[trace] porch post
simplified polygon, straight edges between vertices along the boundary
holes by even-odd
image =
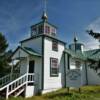
[[[27,73],[26,71],[27,75],[29,71],[29,55],[27,58]]]
[[[28,78],[29,66],[29,55],[27,58],[27,65],[26,74],[27,74],[26,78],[26,82],[28,82]],[[26,83],[26,84],[25,88],[26,86],[25,91],[25,97],[27,97],[27,92],[26,94],[28,83]]]
[[[9,86],[7,86],[6,93],[6,99],[8,99],[9,95],[8,94],[9,90]]]
[[[13,70],[14,64],[13,60],[14,62],[14,59],[12,59],[12,63],[11,70],[11,79],[12,81]]]

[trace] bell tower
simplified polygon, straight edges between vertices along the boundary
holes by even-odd
[[[48,22],[47,9],[47,0],[44,0],[44,6],[43,13],[41,17],[42,22],[41,20],[40,22],[36,24],[31,26],[31,37],[35,36],[36,35],[42,35],[43,34],[48,35],[54,37],[56,37],[57,29],[58,28],[54,25]]]

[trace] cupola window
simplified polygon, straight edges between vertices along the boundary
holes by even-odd
[[[49,26],[45,26],[45,33],[48,34],[50,33],[50,27]]]
[[[43,25],[39,25],[38,30],[39,35],[40,34],[43,33],[44,29],[43,31]]]
[[[52,28],[52,33],[56,33],[56,29],[54,28]]]
[[[31,30],[32,35],[35,34],[37,34],[37,27],[32,27]]]

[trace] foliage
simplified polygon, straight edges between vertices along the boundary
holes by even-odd
[[[4,53],[6,50],[8,46],[8,45],[7,41],[5,37],[1,32],[0,35],[0,54]]]
[[[87,30],[88,34],[92,36],[92,37],[96,39],[100,39],[100,33],[93,32],[93,30],[88,30],[88,32]]]
[[[5,50],[7,50],[8,45],[7,41],[5,37],[1,32],[0,34],[0,76],[4,75],[4,72],[5,74],[8,70],[7,65],[8,67],[8,60],[9,62],[8,58],[9,59],[7,55],[9,53]]]
[[[99,61],[88,60],[92,63],[89,65],[89,66],[95,70],[97,72],[99,68],[100,70],[100,58]],[[100,43],[100,33],[94,32],[92,31],[94,30],[89,30],[87,31],[89,35],[90,35],[95,39],[99,40]],[[99,51],[100,53],[100,50]]]

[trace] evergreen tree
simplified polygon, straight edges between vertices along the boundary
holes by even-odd
[[[94,39],[97,39],[99,42],[100,43],[100,33],[94,32],[93,30],[88,30],[87,32],[88,32],[89,35],[91,35]],[[100,58],[98,62],[95,61],[91,61],[91,66],[90,67],[91,67],[97,71],[98,69],[100,69]],[[97,65],[96,66],[94,66],[95,63],[97,63]],[[100,49],[97,51],[100,52]],[[100,48],[100,45],[99,45],[99,48]],[[94,63],[94,64],[93,63]]]
[[[7,41],[5,37],[1,32],[0,34],[0,75],[1,75],[5,73],[6,73],[8,64],[6,54],[6,52],[8,45]]]

